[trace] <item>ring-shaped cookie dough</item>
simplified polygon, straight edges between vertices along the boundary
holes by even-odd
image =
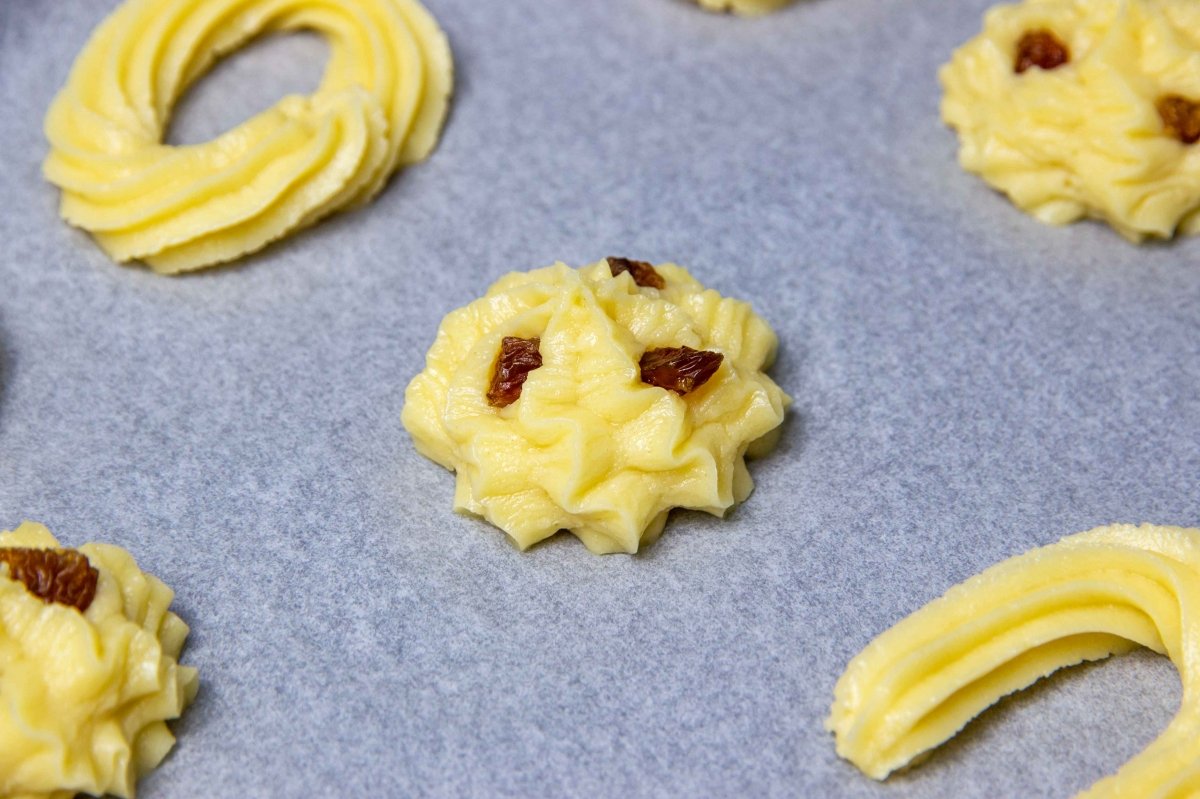
[[[115,261],[141,260],[159,272],[176,273],[232,260],[336,211],[368,202],[398,167],[425,158],[436,144],[452,88],[452,59],[446,38],[428,12],[415,0],[126,0],[93,33],[48,112],[44,128],[52,147],[43,167],[46,178],[62,189],[61,213],[68,222],[89,231]],[[172,147],[161,142],[174,101],[220,57],[265,32],[314,29],[328,39],[332,55],[318,91],[309,96],[290,96],[208,143]]]
[[[957,130],[960,141],[959,160],[963,168],[978,175],[1040,221],[1060,226],[1088,216],[1104,220],[1130,241],[1200,232],[1200,143],[1189,142],[1163,114],[1170,97],[1200,103],[1200,4],[1192,0],[1026,0],[994,7],[985,15],[983,31],[957,50],[939,74],[945,92],[941,108],[943,120]],[[1024,60],[1019,48],[1029,35],[1060,43],[1058,52],[1034,51]]]
[[[176,742],[165,722],[178,718],[197,693],[197,670],[177,663],[189,627],[169,609],[174,593],[157,578],[142,571],[129,553],[116,546],[91,543],[65,554],[49,530],[39,523],[28,522],[0,534],[0,672],[0,796],[16,799],[68,799],[78,794],[133,797],[138,778],[158,765]],[[27,558],[34,552],[39,556],[68,554],[86,563],[92,589],[78,605],[64,604],[54,597],[68,577],[46,565],[14,571],[10,557]],[[76,572],[71,584],[78,588],[80,575]]]
[[[1184,698],[1177,716],[1157,740],[1113,775],[1098,782],[1082,796],[1159,798],[1193,796],[1200,792],[1200,529],[1154,526],[1114,525],[1071,536],[1001,563],[960,584],[879,636],[853,659],[838,682],[828,727],[836,734],[837,752],[871,777],[881,779],[948,739],[985,708],[1060,668],[1128,651],[1140,644],[1170,657],[1180,672]]]

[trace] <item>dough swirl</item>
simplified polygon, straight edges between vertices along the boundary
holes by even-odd
[[[177,273],[232,260],[336,211],[369,202],[397,167],[424,159],[436,144],[452,87],[452,62],[447,40],[427,11],[415,0],[127,0],[95,30],[46,116],[45,131],[52,147],[43,167],[46,178],[62,189],[61,215],[69,222],[90,232],[115,261],[142,260],[161,273]],[[173,102],[221,56],[266,32],[314,29],[329,38],[332,56],[319,89],[311,97],[291,96],[208,143],[174,147],[161,142]]]
[[[1001,563],[964,582],[883,633],[853,659],[838,682],[828,727],[836,734],[838,753],[878,780],[950,738],[973,717],[1004,696],[1025,687],[1060,668],[1128,651],[1140,644],[1173,659],[1183,683],[1183,703],[1175,719],[1156,741],[1112,776],[1100,781],[1082,796],[1159,798],[1192,796],[1200,791],[1200,529],[1154,526],[1114,525],[1071,536]]]
[[[1200,145],[1183,143],[1167,129],[1157,107],[1164,97],[1176,95],[1200,101],[1200,4],[1190,0],[1026,0],[993,8],[986,14],[983,32],[957,50],[939,74],[945,92],[941,108],[944,121],[959,132],[961,165],[1010,197],[1013,203],[1045,223],[1065,224],[1087,216],[1104,220],[1130,241],[1200,232]],[[1014,55],[1021,38],[1034,30],[1053,34],[1069,48],[1069,62],[1047,69],[1014,70]]]
[[[0,797],[19,799],[68,799],[78,793],[133,797],[138,777],[158,765],[175,743],[165,721],[179,716],[198,690],[196,670],[177,663],[188,629],[186,623],[168,609],[174,595],[161,581],[141,571],[129,553],[112,545],[88,544],[78,549],[99,573],[96,594],[84,613],[68,605],[45,602],[0,568],[0,693],[6,700],[0,703]],[[15,530],[0,533],[0,547],[57,548],[59,544],[44,526],[26,521]]]
[[[659,536],[671,507],[685,507],[719,515],[749,495],[753,486],[743,456],[763,453],[773,445],[789,398],[763,371],[773,362],[778,342],[772,330],[747,304],[707,290],[678,265],[654,266],[666,283],[662,289],[639,286],[628,271],[614,277],[606,261],[576,271],[563,264],[501,277],[482,298],[446,316],[428,353],[426,367],[407,387],[402,419],[420,452],[456,472],[455,509],[487,517],[523,549],[566,528],[595,553],[632,552]],[[639,359],[653,348],[687,347],[719,353],[724,357],[712,377],[686,396],[642,382]],[[539,338],[540,366],[528,373],[518,400],[500,409],[488,403],[488,386],[504,337]]]

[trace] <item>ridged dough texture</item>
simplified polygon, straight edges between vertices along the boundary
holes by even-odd
[[[455,509],[482,516],[505,531],[523,549],[566,528],[595,553],[632,552],[659,536],[671,507],[685,507],[720,515],[750,494],[753,484],[744,462],[745,454],[760,454],[773,447],[789,398],[763,371],[773,362],[778,342],[770,327],[747,304],[705,289],[680,266],[669,264],[655,267],[667,283],[663,290],[639,287],[628,272],[613,277],[605,260],[577,271],[563,264],[502,277],[480,299],[446,316],[427,355],[426,368],[408,385],[402,419],[420,452],[456,473]],[[638,363],[645,350],[680,346],[723,352],[724,360],[711,380],[684,396],[642,382]],[[505,408],[490,407],[485,395],[504,336],[539,337],[543,366],[529,373],[519,400]]]
[[[130,554],[116,546],[92,543],[79,548],[99,574],[95,598],[84,613],[62,604],[46,603],[0,568],[0,695],[6,698],[0,705],[0,796],[12,799],[68,799],[79,793],[133,797],[138,777],[158,765],[175,743],[164,721],[177,718],[197,693],[197,671],[177,664],[189,627],[168,609],[174,594],[161,581],[141,571]],[[27,521],[14,530],[0,533],[0,547],[58,548],[58,542],[45,526]]]
[[[705,10],[720,12],[730,12],[747,16],[754,16],[769,13],[780,9],[789,4],[794,0],[695,0]]]
[[[951,737],[973,717],[1004,696],[1025,687],[1060,668],[1129,651],[1139,644],[1170,657],[1179,670],[1184,698],[1177,716],[1157,740],[1113,775],[1098,782],[1080,796],[1179,799],[1200,795],[1200,529],[1144,525],[1114,525],[1071,536],[1001,563],[964,582],[882,634],[853,659],[838,682],[828,727],[836,734],[837,752],[870,776],[880,780]]]
[[[983,32],[956,51],[939,75],[944,88],[941,117],[959,133],[961,165],[1010,197],[1014,204],[1044,222],[1058,225],[1089,216],[1103,220],[1131,241],[1200,231],[1200,145],[1186,145],[1167,132],[1155,104],[1165,93],[1200,100],[1200,4],[1192,0],[1026,0],[1019,4],[993,7],[985,16]],[[1015,47],[1025,31],[1048,29],[1069,47],[1070,62],[1051,70],[1032,68],[1018,75],[1014,71]]]
[[[67,82],[50,107],[44,127],[52,148],[44,164],[45,177],[62,189],[61,213],[68,222],[91,232],[103,249],[116,261],[141,260],[161,273],[176,273],[230,261],[333,213],[368,202],[398,167],[426,158],[436,143],[452,89],[452,59],[446,37],[417,0],[127,0],[98,27],[75,62]],[[261,33],[313,29],[327,36],[332,54],[319,89],[310,96],[290,96],[208,143],[173,147],[161,143],[173,102],[218,59]]]

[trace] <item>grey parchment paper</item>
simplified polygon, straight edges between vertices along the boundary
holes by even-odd
[[[88,237],[57,220],[57,192],[40,178],[43,114],[90,31],[114,5],[110,0],[0,0],[0,527],[40,519],[69,545],[99,538],[125,546],[177,591],[176,609],[193,627],[183,660],[200,668],[202,693],[176,729],[179,747],[140,787],[144,799],[451,796],[574,797],[1065,797],[1113,771],[1155,737],[1178,707],[1180,682],[1168,661],[1145,652],[1063,673],[991,709],[922,767],[877,785],[837,758],[822,724],[841,668],[873,636],[957,582],[1002,558],[1114,520],[1200,525],[1200,240],[1135,248],[1098,223],[1054,229],[1032,221],[955,164],[956,138],[939,124],[936,68],[979,27],[986,0],[810,0],[759,21],[709,15],[676,0],[427,0],[455,48],[459,89],[441,145],[429,161],[399,174],[369,208],[334,218],[234,267],[174,280],[110,262]],[[752,302],[783,342],[774,376],[796,399],[777,452],[752,466],[757,492],[725,520],[677,511],[659,543],[637,556],[595,557],[565,534],[521,554],[495,528],[451,513],[452,475],[417,455],[399,421],[403,397],[443,314],[473,299],[499,274],[562,260],[578,265],[610,254],[683,263],[710,286]],[[169,141],[201,142],[290,93],[315,89],[328,49],[316,34],[260,41],[226,60],[181,101]]]

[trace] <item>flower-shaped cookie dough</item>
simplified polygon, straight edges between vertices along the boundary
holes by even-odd
[[[1200,4],[1190,0],[1026,0],[1018,4],[995,7],[986,14],[983,32],[959,49],[939,73],[944,89],[942,118],[959,132],[961,165],[1008,195],[1015,204],[1046,223],[1065,224],[1086,216],[1103,219],[1130,240],[1200,232],[1200,81]]]
[[[68,799],[78,793],[133,797],[138,776],[157,766],[175,742],[164,721],[177,718],[196,693],[197,672],[176,662],[189,628],[168,609],[174,594],[163,583],[140,570],[129,553],[112,545],[88,544],[76,550],[63,550],[45,526],[29,522],[0,535],[0,697],[0,796],[24,799]]]
[[[659,536],[671,507],[686,507],[720,515],[753,489],[743,458],[772,447],[789,398],[763,371],[772,363],[778,342],[772,330],[747,304],[705,289],[680,267],[611,259],[577,270],[561,264],[501,278],[480,299],[444,318],[423,370],[407,388],[403,419],[419,451],[457,473],[455,509],[483,516],[509,534],[522,549],[563,529],[571,530],[593,553],[632,552]]]

